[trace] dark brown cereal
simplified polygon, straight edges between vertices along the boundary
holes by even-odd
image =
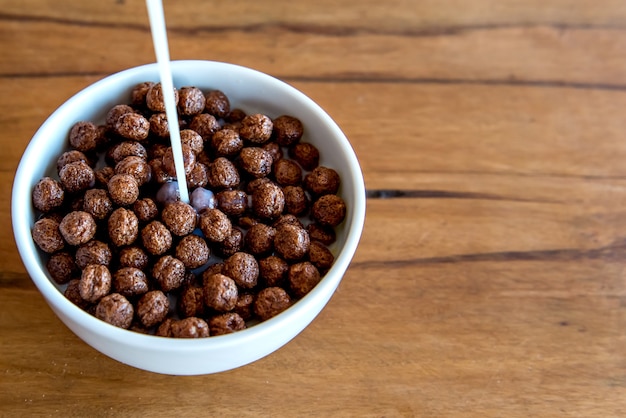
[[[276,233],[274,241],[274,246],[277,253],[287,261],[293,261],[302,259],[309,252],[310,242],[310,238],[307,231],[303,228],[296,225],[286,223],[279,225],[276,229]]]
[[[205,109],[206,99],[203,92],[198,87],[182,87],[179,91],[178,109],[181,115],[186,116],[195,115],[200,113]]]
[[[311,291],[320,281],[320,274],[317,268],[311,263],[307,261],[299,263],[290,266],[288,274],[289,287],[291,291],[297,298],[301,298]]]
[[[100,319],[110,324],[121,328],[128,329],[132,322],[134,314],[134,309],[132,304],[122,295],[118,293],[112,293],[102,298],[98,303],[95,310],[95,316]]]
[[[273,136],[277,143],[281,146],[289,147],[300,141],[303,134],[303,126],[300,120],[292,116],[286,115],[282,115],[273,120]]]
[[[254,312],[263,321],[271,318],[282,312],[291,305],[291,299],[286,291],[280,287],[269,287],[263,289],[258,293],[254,303]]]
[[[256,144],[261,144],[267,142],[270,138],[272,134],[273,126],[272,120],[268,116],[261,114],[251,114],[253,115],[248,115],[241,120],[242,125],[239,133],[242,138]]]
[[[87,152],[95,150],[98,143],[98,137],[100,134],[98,127],[92,122],[81,121],[74,124],[71,129],[69,135],[69,144],[75,149],[82,152]]]
[[[311,240],[315,240],[320,242],[325,245],[330,245],[336,241],[336,234],[335,230],[331,227],[317,224],[318,223],[310,223],[306,228],[309,233]]]
[[[201,274],[203,279],[207,277],[212,274],[223,273],[224,264],[222,262],[218,262],[211,265],[207,267],[205,271]]]
[[[72,211],[65,216],[60,223],[58,229],[65,240],[69,245],[76,246],[86,243],[94,237],[96,230],[96,224],[94,218],[89,213],[82,211]]]
[[[139,223],[136,215],[131,210],[124,208],[118,208],[113,211],[108,220],[108,234],[111,241],[115,246],[119,247],[133,244],[138,237],[139,229]]]
[[[150,128],[150,132],[155,135],[162,138],[167,138],[169,135],[169,125],[167,119],[166,113],[155,113],[150,116],[149,120]]]
[[[63,203],[65,194],[60,182],[49,177],[44,177],[36,183],[33,190],[32,197],[32,201],[35,208],[43,212],[49,212],[60,207]]]
[[[111,274],[107,266],[96,264],[89,264],[82,271],[79,286],[79,290],[81,298],[89,302],[94,303],[110,293],[112,280]]]
[[[248,196],[243,190],[224,190],[219,192],[215,195],[217,202],[217,207],[228,216],[240,216],[245,212],[248,206]]]
[[[196,317],[190,317],[179,320],[172,320],[170,327],[171,336],[175,338],[205,338],[210,335],[209,326],[203,319]]]
[[[233,311],[241,316],[244,321],[247,321],[253,318],[254,313],[253,308],[253,304],[255,299],[255,295],[251,293],[240,293],[238,298],[237,303]]]
[[[67,164],[62,167],[59,173],[60,181],[65,191],[69,193],[78,193],[94,186],[95,184],[95,175],[93,169],[88,164],[83,161],[76,161]]]
[[[183,144],[181,147],[182,151],[184,171],[187,176],[191,172],[196,161],[196,155],[189,146]],[[169,146],[162,158],[164,170],[171,176],[175,178],[176,176],[176,172],[173,151]]]
[[[194,189],[200,187],[205,187],[208,183],[208,172],[209,174],[208,166],[203,163],[197,162],[193,167],[190,173],[186,176],[188,185],[189,188]]]
[[[319,196],[327,194],[336,194],[340,185],[340,178],[338,174],[334,169],[322,166],[318,166],[304,177],[304,185],[305,189],[315,195]]]
[[[258,147],[244,147],[239,154],[240,162],[240,167],[247,173],[254,177],[258,178],[267,176],[271,172],[273,160],[270,153],[262,148]]]
[[[108,181],[107,188],[111,199],[116,205],[125,206],[131,205],[139,198],[139,185],[133,175],[127,174],[116,174]]]
[[[287,213],[292,214],[296,216],[300,216],[306,213],[309,208],[309,200],[304,190],[301,186],[287,186],[283,188],[285,200],[285,209]]]
[[[230,123],[239,122],[246,116],[246,112],[241,109],[237,108],[231,110],[229,114],[225,117],[225,120]]]
[[[171,248],[173,240],[170,230],[161,222],[155,220],[146,225],[141,232],[142,243],[145,249],[152,255],[162,255]]]
[[[281,146],[276,143],[277,142],[268,142],[264,144],[263,144],[262,148],[270,153],[271,156],[274,163],[278,161],[283,158],[283,152]]]
[[[148,81],[147,82],[143,82],[136,85],[131,91],[131,104],[138,106],[145,106],[146,102],[146,97],[147,93],[151,87],[156,83]]]
[[[280,159],[274,163],[273,168],[274,177],[277,183],[282,186],[294,186],[299,185],[302,181],[302,170],[298,164],[291,160],[284,159]]]
[[[213,336],[229,334],[238,331],[245,329],[246,325],[244,319],[237,313],[233,312],[229,312],[211,317],[208,322],[210,333]]]
[[[334,257],[332,253],[325,245],[318,241],[311,241],[309,251],[309,261],[321,271],[325,271],[329,269],[332,265],[334,261]]]
[[[109,166],[106,166],[101,168],[94,171],[95,175],[96,182],[99,187],[106,187],[111,178],[115,175],[115,171],[113,167]]]
[[[92,166],[92,162],[83,152],[76,150],[70,150],[61,154],[57,160],[57,173],[59,173],[63,166],[72,162],[81,161],[85,162],[87,165]]]
[[[128,156],[116,164],[115,169],[115,174],[128,174],[133,176],[139,187],[149,182],[151,178],[151,168],[145,159],[135,156]]]
[[[134,109],[130,106],[125,104],[119,104],[112,107],[107,113],[105,121],[107,128],[115,133],[118,119],[122,116],[128,113],[134,113]]]
[[[230,256],[242,250],[243,246],[244,234],[239,228],[233,227],[231,230],[231,234],[223,241],[218,244],[216,250],[219,255],[225,258]]]
[[[133,210],[137,217],[139,221],[144,223],[149,222],[155,219],[159,213],[158,208],[154,200],[146,197],[147,198],[138,199],[133,205]]]
[[[149,258],[144,250],[137,246],[129,246],[121,249],[119,253],[119,267],[132,267],[141,270],[146,270],[149,264]]]
[[[206,306],[219,312],[228,312],[235,308],[238,297],[238,289],[234,280],[226,275],[220,274],[215,274],[203,277],[203,281],[204,299]]]
[[[282,287],[285,283],[289,266],[285,260],[277,256],[271,255],[258,261],[259,267],[259,276],[266,287],[272,287],[277,286]]]
[[[153,290],[147,292],[137,301],[136,314],[141,323],[146,327],[152,327],[162,322],[166,317],[169,311],[169,299],[161,290]]]
[[[240,179],[239,172],[233,163],[225,157],[217,157],[208,167],[208,185],[213,188],[217,189],[237,187],[239,185]]]
[[[196,226],[198,214],[191,205],[181,201],[176,201],[171,203],[166,204],[162,212],[161,217],[164,223],[173,234],[178,236],[182,236],[192,233]]]
[[[225,118],[230,112],[230,103],[228,98],[222,91],[218,90],[214,90],[209,92],[205,95],[206,99],[205,110],[210,114],[218,118]]]
[[[125,113],[118,118],[115,123],[115,132],[124,138],[137,141],[142,141],[146,139],[150,131],[150,122],[143,116],[137,113]]]
[[[166,318],[158,327],[155,333],[156,336],[172,338],[173,337],[172,330],[172,325],[175,320],[171,318]]]
[[[53,253],[64,248],[65,242],[59,228],[59,222],[51,218],[43,218],[35,222],[32,231],[32,236],[34,241],[41,250],[48,253]]]
[[[106,159],[110,164],[114,165],[129,156],[136,156],[141,158],[147,160],[148,154],[146,149],[143,145],[136,141],[124,141],[112,146],[107,153]]]
[[[149,109],[154,112],[165,112],[165,105],[164,101],[162,88],[161,83],[156,83],[149,88],[146,94],[146,104]],[[179,99],[179,95],[178,90],[174,87],[174,98],[175,104],[178,104]]]
[[[182,285],[185,280],[185,267],[182,261],[170,255],[165,255],[158,260],[153,267],[152,274],[164,292],[168,292],[178,288]]]
[[[158,158],[149,161],[148,164],[150,165],[152,174],[152,179],[158,184],[164,184],[173,180],[174,178],[167,173],[163,167],[163,162],[162,158]]]
[[[319,160],[320,156],[319,151],[315,146],[309,143],[300,142],[289,148],[289,156],[293,159],[304,169],[308,171],[312,170],[319,165]]]
[[[215,153],[216,156],[234,156],[242,150],[243,146],[243,141],[240,137],[238,132],[231,129],[225,128],[215,132],[211,138],[211,148]]]
[[[177,313],[183,318],[196,316],[197,318],[205,315],[204,293],[202,288],[195,286],[186,286],[181,292],[177,301]]]
[[[339,196],[331,194],[321,196],[317,201],[313,203],[311,210],[311,214],[313,218],[318,224],[333,227],[339,225],[344,219],[346,215],[346,206],[344,201]]]
[[[244,245],[246,251],[254,255],[258,256],[270,253],[273,249],[273,243],[276,232],[275,228],[272,227],[263,223],[258,223],[249,228],[245,236]]]
[[[87,189],[83,198],[83,205],[82,209],[92,215],[95,219],[100,220],[106,219],[109,216],[113,209],[113,203],[109,197],[108,192],[103,189]]]
[[[189,129],[185,129],[180,131],[181,143],[189,147],[196,155],[202,152],[204,148],[204,142],[202,137],[198,133],[193,130]]]
[[[52,254],[46,263],[46,267],[53,280],[58,284],[66,284],[77,275],[79,270],[74,261],[74,257],[69,252],[63,251]]]
[[[182,238],[176,247],[175,252],[175,257],[182,261],[186,268],[193,269],[203,266],[208,261],[210,254],[210,250],[204,238],[194,234],[190,234]]]
[[[257,261],[253,255],[243,252],[238,252],[224,260],[223,274],[233,279],[238,286],[243,289],[250,289],[256,286],[259,273],[259,269]]]
[[[238,219],[238,225],[244,229],[248,229],[255,224],[259,222],[258,220],[253,217],[249,216],[243,216]]]
[[[267,177],[262,177],[260,178],[256,178],[248,182],[245,186],[245,191],[250,195],[251,195],[263,184],[272,182],[272,180]]]
[[[231,234],[232,226],[230,219],[219,209],[211,209],[209,208],[204,210],[200,213],[198,226],[206,238],[208,240],[214,242],[222,242]]]
[[[206,113],[202,113],[193,117],[188,128],[196,132],[202,137],[205,142],[210,140],[213,136],[220,128],[219,122],[217,120],[213,115]]]
[[[269,182],[260,185],[254,192],[252,195],[252,209],[255,215],[261,219],[270,220],[277,218],[284,211],[285,199],[282,189],[274,183]]]
[[[80,283],[80,279],[71,279],[68,283],[66,288],[64,292],[64,296],[73,303],[82,309],[87,310],[90,305],[90,303],[84,300],[80,295],[80,289],[79,291]]]
[[[112,258],[112,253],[108,245],[104,242],[93,239],[78,248],[75,255],[75,263],[81,270],[90,264],[98,264],[108,266],[110,265]]]
[[[70,197],[67,207],[68,207],[70,211],[81,211],[83,210],[84,202],[84,194],[80,194],[74,195]]]
[[[142,270],[132,267],[122,267],[113,274],[113,290],[126,297],[138,296],[147,293],[149,290],[149,285],[148,278]]]

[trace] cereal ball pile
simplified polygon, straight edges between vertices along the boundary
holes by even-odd
[[[312,290],[332,265],[335,257],[328,247],[336,240],[335,228],[344,221],[347,206],[338,193],[342,181],[334,168],[319,166],[320,154],[315,146],[303,140],[304,126],[297,118],[284,114],[273,119],[265,114],[246,114],[242,109],[232,108],[228,97],[220,90],[204,91],[192,86],[175,90],[190,203],[180,202],[161,84],[144,81],[131,90],[128,102],[108,108],[104,122],[79,121],[68,130],[68,148],[56,161],[57,175],[42,178],[32,189],[32,203],[40,215],[32,229],[33,240],[46,256],[46,265],[51,277],[74,304],[104,321],[121,328],[172,338],[197,338],[232,333],[279,314]]]

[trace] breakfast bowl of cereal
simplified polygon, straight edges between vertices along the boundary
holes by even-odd
[[[42,125],[28,144],[15,175],[12,193],[12,223],[18,251],[31,278],[52,310],[81,340],[114,360],[151,372],[176,375],[209,374],[237,368],[267,356],[293,339],[313,321],[331,298],[349,266],[360,239],[365,217],[365,190],[360,166],[348,139],[329,115],[306,95],[276,78],[242,66],[208,61],[172,61],[171,66],[175,90],[187,196],[181,195],[172,147],[157,65],[153,63],[119,72],[90,85],[60,106]]]

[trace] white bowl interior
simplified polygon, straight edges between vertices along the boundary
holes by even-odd
[[[220,89],[228,96],[232,106],[241,108],[248,113],[259,112],[275,117],[285,113],[300,118],[305,128],[304,140],[320,148],[321,164],[334,168],[341,175],[342,183],[339,193],[347,203],[347,218],[337,230],[337,241],[331,248],[336,256],[334,265],[319,284],[306,296],[284,312],[269,320],[234,334],[195,340],[164,338],[127,331],[110,325],[83,311],[65,298],[50,278],[42,262],[42,258],[31,237],[31,229],[35,221],[35,214],[31,201],[31,190],[38,179],[56,172],[56,159],[67,147],[67,135],[72,125],[80,120],[103,121],[107,110],[115,104],[128,102],[130,89],[142,81],[158,81],[158,68],[153,64],[137,67],[114,74],[84,89],[59,107],[36,132],[24,153],[15,176],[12,194],[12,220],[16,244],[28,273],[52,309],[71,330],[88,344],[111,358],[138,368],[159,373],[183,375],[214,373],[242,366],[265,356],[281,347],[303,330],[318,314],[331,297],[342,278],[357,248],[365,219],[365,192],[362,174],[356,156],[347,139],[335,122],[314,102],[296,89],[272,77],[254,70],[230,64],[206,61],[173,61],[172,66],[175,87],[195,86],[205,90]]]

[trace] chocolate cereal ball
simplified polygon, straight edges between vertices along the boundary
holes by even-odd
[[[203,277],[203,281],[204,299],[206,306],[219,312],[227,312],[232,310],[236,305],[238,297],[238,289],[234,280],[226,275],[220,274],[215,274]]]
[[[214,90],[209,92],[205,95],[206,101],[205,108],[208,113],[218,118],[225,118],[229,114],[230,110],[230,103],[228,98],[222,91],[218,90]]]
[[[155,219],[159,213],[158,208],[154,200],[146,197],[147,198],[138,199],[133,205],[133,211],[136,215],[139,221],[143,223],[149,222]]]
[[[208,246],[203,238],[193,233],[182,238],[176,247],[175,254],[178,259],[182,261],[186,268],[191,269],[197,268],[207,263],[210,255],[210,251]]]
[[[165,113],[155,113],[150,116],[149,120],[150,128],[150,132],[158,137],[162,138],[166,138],[170,135],[168,120],[167,122],[167,117]]]
[[[231,230],[231,234],[223,241],[219,243],[216,249],[217,252],[221,257],[226,258],[242,250],[243,246],[244,236],[243,232],[239,229],[234,226]]]
[[[333,227],[339,225],[344,219],[346,215],[346,206],[342,198],[336,195],[329,194],[321,196],[318,200],[314,202],[311,211],[312,217],[318,224]]]
[[[253,306],[255,298],[255,295],[251,293],[240,293],[238,298],[237,303],[233,311],[241,316],[241,318],[245,321],[252,319],[253,315],[254,315]]]
[[[208,167],[208,171],[207,175],[208,184],[211,188],[218,189],[237,187],[239,185],[240,179],[239,172],[233,163],[225,157],[217,157]]]
[[[80,295],[79,287],[80,285],[80,279],[71,279],[67,284],[65,291],[63,292],[65,297],[81,309],[86,310],[92,305],[83,299]]]
[[[210,335],[209,326],[203,319],[196,317],[189,317],[177,321],[175,320],[172,321],[170,327],[171,336],[175,338],[205,338]]]
[[[124,267],[132,267],[141,270],[145,270],[148,266],[149,262],[149,258],[144,250],[137,246],[129,246],[122,248],[119,252],[119,266],[123,268]]]
[[[182,87],[179,91],[178,109],[181,115],[186,116],[195,115],[200,113],[205,109],[206,99],[203,92],[198,87]]]
[[[325,245],[318,241],[311,241],[309,251],[309,261],[319,270],[324,272],[328,270],[332,265],[334,261],[334,256],[332,253]]]
[[[193,117],[189,125],[189,129],[193,130],[199,134],[205,142],[210,140],[213,136],[220,128],[219,122],[217,120],[213,115],[206,113],[202,113]]]
[[[81,270],[90,264],[99,264],[109,266],[112,259],[112,253],[108,245],[104,242],[93,239],[77,248],[75,259],[76,264]]]
[[[86,243],[94,237],[96,230],[96,224],[94,218],[89,213],[82,211],[72,211],[65,216],[60,223],[58,229],[65,240],[69,245],[76,246]]]
[[[259,147],[246,147],[241,150],[239,156],[241,169],[255,178],[259,178],[267,176],[271,171],[273,162],[272,155],[267,151]]]
[[[224,260],[223,274],[233,279],[238,286],[243,289],[250,289],[256,286],[259,273],[259,267],[257,261],[253,255],[243,252],[238,252]]]
[[[292,116],[287,115],[283,115],[273,120],[273,137],[280,146],[288,147],[298,142],[301,138],[303,134],[303,125],[300,120]]]
[[[128,174],[134,177],[138,185],[141,186],[147,183],[151,180],[151,168],[145,159],[135,156],[128,156],[116,164],[115,169],[115,174]]]
[[[226,157],[230,157],[234,156],[242,150],[243,146],[243,141],[240,137],[238,132],[232,129],[224,128],[214,133],[210,140],[211,148],[217,157],[223,156]]]
[[[115,132],[126,139],[138,141],[142,141],[146,139],[150,131],[150,122],[143,116],[141,114],[128,112],[118,117],[115,123]]]
[[[285,209],[287,213],[292,214],[296,216],[300,216],[306,213],[309,207],[309,200],[304,190],[301,186],[287,186],[283,188],[283,192],[285,199]]]
[[[247,251],[252,254],[257,256],[269,253],[273,250],[274,246],[273,245],[274,239],[276,232],[275,228],[272,227],[263,223],[257,223],[251,227],[247,232],[244,239],[244,245]]]
[[[222,242],[231,234],[232,226],[230,219],[221,211],[218,209],[207,208],[200,213],[199,220],[199,227],[207,240],[214,242]]]
[[[183,236],[191,233],[195,229],[197,222],[197,213],[192,206],[182,201],[176,201],[166,205],[163,210],[161,216],[164,223],[173,234],[179,236]]]
[[[307,261],[291,265],[288,272],[288,277],[289,287],[291,291],[297,298],[301,298],[312,290],[320,281],[320,274],[317,268],[311,263]]]
[[[33,204],[36,209],[45,212],[49,212],[60,207],[63,203],[65,194],[63,189],[61,183],[49,177],[44,177],[35,184],[32,195]]]
[[[213,336],[229,334],[238,331],[245,329],[246,325],[244,319],[237,313],[233,312],[229,312],[211,317],[208,322],[210,333]]]
[[[202,287],[188,286],[183,289],[180,294],[177,301],[177,311],[182,318],[191,317],[200,317],[205,315],[204,293]]]
[[[171,248],[173,240],[171,232],[164,224],[159,221],[152,221],[145,226],[141,232],[142,243],[145,249],[152,255],[162,255]]]
[[[139,186],[134,176],[127,174],[116,174],[108,181],[107,187],[111,200],[116,204],[120,206],[128,206],[133,204],[139,197]]]
[[[106,219],[109,216],[113,209],[113,203],[110,198],[107,191],[103,189],[90,189],[85,192],[82,209],[86,212],[92,215],[95,219],[100,220]]]
[[[320,156],[319,151],[315,146],[309,143],[300,142],[289,148],[289,156],[294,160],[304,169],[310,171],[319,165],[319,160]]]
[[[138,237],[139,229],[139,223],[137,217],[132,211],[125,208],[118,208],[112,212],[108,220],[108,234],[111,241],[115,246],[120,247],[133,244]]]
[[[187,178],[188,188],[193,189],[200,187],[205,187],[208,183],[208,167],[204,163],[196,162],[191,171],[186,177]]]
[[[268,142],[264,144],[263,144],[262,148],[268,152],[269,152],[272,157],[272,159],[274,163],[278,161],[283,158],[283,152],[281,147],[275,142]]]
[[[59,173],[62,167],[72,162],[81,161],[85,162],[87,165],[92,166],[92,164],[90,160],[84,153],[77,150],[69,150],[61,154],[57,160],[57,173]]]
[[[254,313],[263,321],[269,319],[287,309],[291,304],[291,300],[287,292],[283,289],[279,287],[269,287],[261,290],[258,294],[254,303]]]
[[[58,284],[66,284],[78,274],[79,270],[74,261],[74,257],[67,251],[61,251],[51,255],[46,263],[46,267],[53,280]]]
[[[79,290],[81,298],[88,302],[95,303],[110,292],[111,288],[112,280],[111,274],[107,266],[96,264],[90,264],[83,269],[80,280],[79,286]]]
[[[185,267],[182,261],[170,255],[165,255],[158,260],[153,267],[152,274],[159,285],[164,292],[169,292],[178,288],[182,285],[185,280]]]
[[[271,138],[273,127],[273,122],[268,116],[261,114],[251,114],[253,115],[248,115],[241,121],[242,125],[239,133],[242,138],[256,144],[261,144],[266,142]]]
[[[228,216],[240,216],[245,212],[248,206],[248,196],[243,190],[224,190],[217,193],[215,196],[217,203],[217,207]]]
[[[284,159],[280,159],[274,163],[273,168],[274,176],[278,184],[282,186],[292,186],[299,185],[302,181],[302,170],[298,164],[291,160]]]
[[[32,231],[32,236],[34,241],[39,248],[46,253],[53,253],[60,250],[65,246],[65,242],[59,228],[59,222],[51,218],[43,218],[35,222]]]
[[[338,173],[333,169],[327,167],[319,166],[305,176],[304,181],[304,185],[305,189],[314,195],[319,196],[327,194],[336,194],[340,185],[340,178]]]
[[[134,309],[132,304],[122,295],[118,293],[112,293],[102,298],[96,307],[95,314],[97,318],[117,327],[128,329],[131,325],[134,314]]]
[[[196,156],[192,149],[188,146],[183,144],[181,147],[183,156],[183,163],[185,175],[189,175],[191,172],[196,162]],[[171,147],[168,147],[165,153],[162,158],[163,168],[167,174],[168,174],[172,177],[176,177],[176,172],[173,151]]]
[[[156,83],[149,88],[146,94],[146,104],[149,109],[154,112],[165,112],[165,105],[163,97],[163,93],[161,83]],[[179,95],[178,90],[174,87],[174,98],[175,104],[178,104],[179,99]]]
[[[138,296],[147,293],[149,290],[149,284],[148,279],[142,270],[132,267],[122,267],[113,274],[113,287],[114,291],[126,297]]]
[[[310,223],[306,228],[309,233],[311,240],[315,240],[320,242],[325,245],[330,245],[336,241],[336,233],[333,227],[326,226],[320,225],[316,223]]]
[[[255,215],[261,219],[268,220],[277,218],[284,211],[285,199],[284,194],[281,188],[277,185],[271,182],[268,182],[260,185],[254,192],[252,195],[252,208]]]
[[[169,299],[161,290],[154,290],[146,293],[138,300],[136,311],[137,316],[141,323],[146,327],[151,327],[163,322],[169,311]]]
[[[107,128],[111,131],[115,132],[118,119],[122,116],[128,113],[134,113],[134,109],[130,106],[125,104],[119,104],[114,106],[107,112],[105,122]]]
[[[96,180],[96,184],[100,187],[106,188],[109,181],[115,174],[114,168],[110,166],[106,166],[101,168],[94,171]]]
[[[86,163],[82,161],[76,161],[67,164],[62,167],[59,173],[60,181],[65,191],[69,193],[78,193],[94,186],[95,184],[95,175],[93,169]]]
[[[89,152],[95,150],[98,143],[98,137],[100,133],[99,129],[94,123],[85,121],[80,121],[75,123],[70,130],[69,139],[70,145],[75,149],[82,152]]]
[[[282,287],[285,283],[289,266],[285,259],[272,255],[258,261],[259,267],[259,276],[263,283],[268,287],[272,287],[277,286]]]
[[[287,261],[293,261],[302,259],[309,252],[310,242],[310,238],[307,231],[303,228],[292,224],[282,224],[276,228],[276,233],[274,241],[274,246],[278,254]]]
[[[107,151],[106,155],[106,159],[112,166],[118,163],[128,156],[136,156],[141,158],[147,160],[148,154],[146,149],[143,145],[136,141],[123,141],[116,145],[114,145]]]
[[[181,143],[187,146],[197,155],[203,151],[204,147],[204,142],[202,137],[196,132],[190,129],[184,129],[180,131]]]

